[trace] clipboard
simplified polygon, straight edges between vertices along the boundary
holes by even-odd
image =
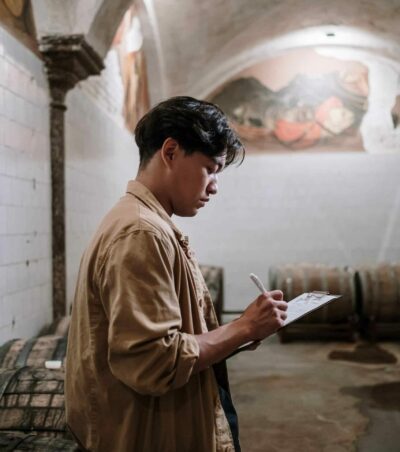
[[[287,317],[282,327],[277,330],[278,331],[284,328],[288,325],[294,322],[316,310],[341,297],[343,295],[334,295],[324,291],[315,291],[311,292],[307,292],[300,295],[288,302]],[[227,359],[241,352],[252,349],[260,344],[262,341],[252,341],[242,345],[224,359]]]

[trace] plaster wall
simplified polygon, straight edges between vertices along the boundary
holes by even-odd
[[[228,168],[219,176],[219,194],[194,218],[175,218],[177,225],[187,234],[200,262],[223,266],[225,270],[225,310],[241,310],[259,294],[247,275],[254,271],[268,285],[268,271],[271,266],[282,264],[304,262],[355,266],[361,264],[400,261],[400,156],[395,154],[379,155],[353,152],[347,153],[305,154],[307,153],[249,155],[239,168]]]

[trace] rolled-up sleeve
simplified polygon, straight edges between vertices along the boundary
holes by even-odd
[[[141,230],[124,235],[113,243],[107,253],[99,275],[99,283],[101,299],[109,321],[108,338],[108,357],[111,370],[115,377],[139,393],[157,396],[182,386],[187,383],[192,373],[193,367],[199,356],[199,346],[194,336],[181,331],[182,324],[180,307],[174,281],[174,253],[173,246],[153,232]]]

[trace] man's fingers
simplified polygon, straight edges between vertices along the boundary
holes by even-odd
[[[283,300],[283,292],[280,290],[271,290],[273,291],[269,291],[269,295],[275,300]]]
[[[268,292],[270,293],[265,293],[258,296],[257,298],[257,302],[262,304],[266,302],[271,303],[269,304],[273,307],[286,311],[287,309],[288,303],[286,302],[287,301],[274,299],[271,295],[272,292]],[[275,291],[278,292],[282,292],[280,291]]]
[[[283,311],[286,311],[288,307],[288,303],[286,301],[280,300],[275,300],[273,303],[275,307]]]

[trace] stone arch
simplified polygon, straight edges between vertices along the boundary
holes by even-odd
[[[99,4],[89,28],[87,31],[87,41],[97,52],[102,58],[104,58],[110,47],[115,34],[125,13],[132,4],[136,2],[132,0],[101,0],[97,2]],[[84,0],[80,1],[84,4]]]
[[[91,23],[90,27],[87,32],[87,42],[94,48],[101,58],[104,58],[110,47],[116,31],[126,11],[132,4],[136,4],[141,25],[144,41],[144,53],[146,58],[147,68],[150,90],[150,101],[154,103],[164,97],[166,93],[163,57],[158,30],[158,26],[153,5],[153,0],[143,0],[141,3],[133,0],[97,0],[98,7]],[[84,0],[80,1],[84,4]]]

